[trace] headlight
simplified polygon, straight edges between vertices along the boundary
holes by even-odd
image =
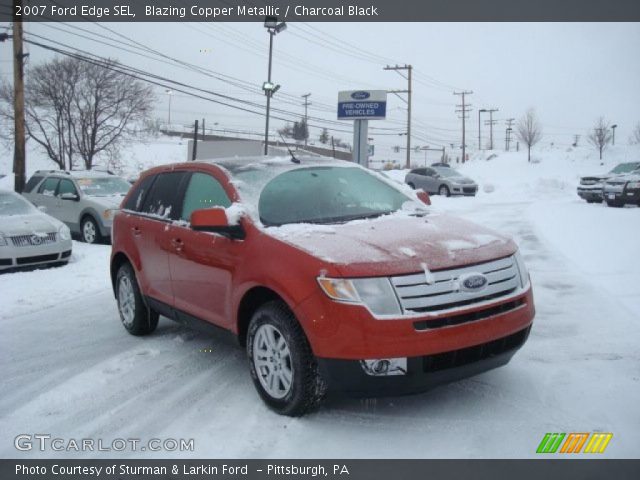
[[[319,277],[318,282],[325,294],[334,300],[357,304],[363,304],[375,315],[396,315],[401,314],[401,309],[391,285],[389,279],[384,277],[380,278],[348,279],[338,279]]]
[[[62,225],[59,229],[58,231],[59,235],[59,239],[64,241],[69,240],[71,239],[71,235],[70,230],[66,225]]]
[[[5,234],[0,233],[0,246],[7,246],[8,244],[6,239],[4,235]]]
[[[640,189],[640,181],[632,181],[634,182],[629,182],[626,184],[626,188],[629,189]]]
[[[514,256],[516,261],[517,266],[519,271],[522,289],[523,288],[528,285],[530,280],[528,271],[523,260],[519,250],[518,250]]]
[[[105,220],[111,220],[117,211],[117,209],[107,209],[103,211],[102,215]]]

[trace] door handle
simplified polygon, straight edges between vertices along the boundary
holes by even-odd
[[[172,245],[178,253],[182,252],[184,246],[184,242],[180,239],[172,239],[171,242]]]
[[[134,236],[140,236],[141,234],[141,229],[137,226],[135,226],[131,228],[132,232]]]

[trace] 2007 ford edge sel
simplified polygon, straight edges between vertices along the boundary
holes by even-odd
[[[433,212],[424,193],[418,194],[352,163],[320,158],[277,158],[263,157],[185,163],[158,167],[145,172],[131,190],[114,218],[111,275],[122,324],[133,335],[146,335],[156,328],[159,314],[188,325],[223,328],[235,334],[246,350],[251,374],[259,395],[276,413],[299,416],[319,405],[328,389],[362,396],[397,395],[424,391],[432,386],[472,375],[506,364],[528,337],[535,312],[529,276],[514,241],[473,223]]]

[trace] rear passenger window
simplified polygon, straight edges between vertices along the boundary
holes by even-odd
[[[25,186],[25,187],[24,191],[27,193],[31,192],[39,183],[39,182],[45,177],[41,175],[33,175],[28,181]]]
[[[188,172],[170,172],[164,173],[158,175],[149,192],[144,198],[142,207],[140,212],[167,219],[177,220],[181,211],[180,192],[181,184]]]
[[[192,211],[200,209],[218,207],[228,207],[232,204],[221,184],[212,176],[202,173],[194,173],[191,177],[190,181],[185,193],[181,218],[183,220],[189,221]]]
[[[42,184],[38,190],[38,193],[49,196],[54,196],[60,179],[53,177],[48,177]]]
[[[143,205],[143,201],[151,186],[156,176],[154,175],[149,175],[139,182],[133,189],[126,202],[123,206],[123,209],[133,211],[140,211]]]

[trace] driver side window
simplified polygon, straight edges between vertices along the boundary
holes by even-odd
[[[61,179],[58,188],[58,196],[60,196],[66,193],[70,193],[76,195],[77,197],[78,193],[72,181],[67,179]]]
[[[213,177],[207,174],[196,172],[191,177],[185,193],[181,217],[182,220],[189,221],[191,214],[194,210],[217,207],[228,208],[232,203],[221,184]]]

